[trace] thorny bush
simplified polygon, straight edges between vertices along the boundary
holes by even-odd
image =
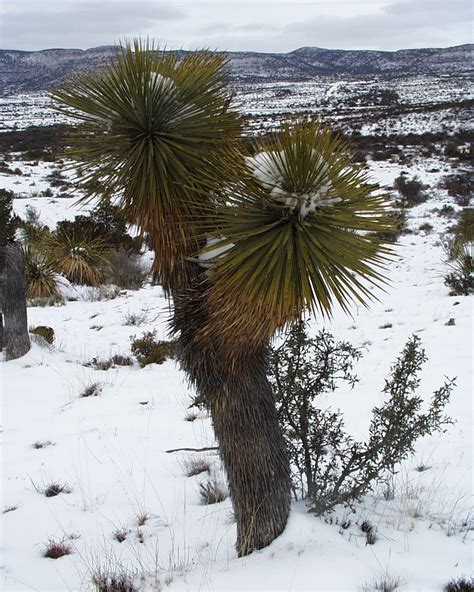
[[[398,464],[414,452],[415,443],[422,436],[442,431],[452,420],[443,413],[455,381],[449,379],[433,395],[427,410],[422,412],[423,399],[415,394],[420,382],[418,375],[423,364],[427,359],[418,336],[412,336],[407,342],[400,356],[392,367],[383,389],[387,401],[373,409],[367,442],[357,441],[344,431],[343,415],[339,410],[319,409],[318,398],[344,382],[351,387],[358,381],[353,372],[353,364],[361,357],[361,352],[346,342],[337,342],[331,334],[322,331],[313,339],[307,335],[304,322],[300,322],[291,329],[284,344],[271,352],[269,378],[274,388],[280,424],[284,432],[293,466],[293,489],[295,497],[308,499],[310,510],[320,514],[339,504],[349,505],[395,472]]]

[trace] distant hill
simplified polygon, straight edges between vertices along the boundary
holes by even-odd
[[[365,76],[384,77],[400,77],[420,75],[446,75],[467,76],[473,73],[473,43],[449,48],[400,50],[395,52],[358,50],[332,50],[310,47],[301,48],[286,54],[271,53],[239,52],[228,53],[232,77],[237,80],[303,80],[317,77],[348,78]],[[94,71],[103,66],[113,57],[115,50],[111,45],[86,50],[66,49],[49,49],[38,51],[0,50],[0,95],[8,95],[57,87],[70,75],[78,71]]]

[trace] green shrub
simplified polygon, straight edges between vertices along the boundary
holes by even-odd
[[[327,332],[320,332],[316,338],[309,338],[302,321],[291,329],[284,344],[271,352],[269,378],[275,392],[278,416],[287,442],[294,471],[293,478],[295,496],[307,498],[311,510],[318,514],[330,510],[337,504],[349,505],[396,471],[396,465],[413,453],[415,442],[421,437],[444,429],[452,420],[443,414],[455,381],[448,381],[434,393],[427,411],[421,413],[422,399],[415,394],[419,384],[418,375],[426,357],[418,336],[412,336],[392,369],[382,392],[388,397],[382,405],[373,409],[369,429],[369,436],[366,442],[357,441],[345,432],[342,412],[319,408],[317,402],[318,396],[333,390],[343,381],[352,387],[357,380],[352,372],[353,364],[360,356],[360,351],[345,342],[338,342]]]
[[[153,363],[162,364],[166,359],[175,357],[176,344],[176,340],[164,341],[157,341],[155,331],[150,331],[145,333],[141,338],[132,337],[131,351],[136,358],[141,368]]]
[[[109,248],[117,251],[121,250],[128,253],[139,253],[141,246],[141,240],[130,236],[127,231],[127,221],[125,215],[119,207],[112,204],[109,198],[103,201],[87,215],[77,215],[73,221],[65,220],[57,222],[56,233],[66,235],[80,237],[89,237],[93,239],[103,239]]]
[[[401,203],[402,207],[411,207],[423,203],[427,200],[427,196],[424,190],[425,187],[417,177],[411,179],[407,179],[406,175],[402,173],[400,176],[395,179],[394,184],[395,189],[398,191],[401,197]]]
[[[473,195],[473,174],[470,172],[464,172],[458,174],[445,176],[442,180],[442,187],[447,190],[449,195],[455,198],[457,205],[464,207],[468,206]]]
[[[403,233],[406,233],[406,214],[404,209],[394,209],[389,215],[391,222],[390,229],[382,232],[373,233],[380,238],[388,242],[395,243]]]
[[[432,232],[433,228],[433,225],[427,221],[419,226],[419,230],[424,232],[428,233]]]
[[[0,187],[0,239],[8,239],[14,237],[17,223],[17,221],[13,213],[13,201],[14,193],[11,191]]]

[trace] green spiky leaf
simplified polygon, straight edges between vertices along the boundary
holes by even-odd
[[[225,202],[218,210],[218,229],[221,239],[211,247],[221,251],[210,270],[213,286],[210,291],[211,319],[208,330],[217,335],[225,326],[225,335],[234,342],[237,338],[259,340],[271,337],[276,329],[288,322],[299,318],[305,309],[328,316],[337,302],[346,312],[354,300],[366,305],[371,298],[370,284],[382,285],[384,281],[382,270],[390,255],[390,250],[374,231],[387,231],[391,224],[388,200],[376,184],[369,182],[366,170],[351,162],[349,146],[326,127],[318,124],[301,124],[259,144],[256,156],[248,160],[248,176],[230,188]]]

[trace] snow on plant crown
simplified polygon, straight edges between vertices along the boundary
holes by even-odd
[[[297,194],[285,188],[285,174],[287,159],[285,151],[260,152],[251,157],[247,157],[246,162],[253,175],[266,190],[275,198],[279,198],[294,211],[298,209],[301,217],[305,218],[308,214],[313,213],[319,208],[333,205],[342,201],[340,197],[327,198],[333,189],[332,184],[328,176],[329,167],[322,157],[317,155],[316,150],[312,149],[311,155],[316,169],[320,169],[319,178],[323,181],[312,190]]]

